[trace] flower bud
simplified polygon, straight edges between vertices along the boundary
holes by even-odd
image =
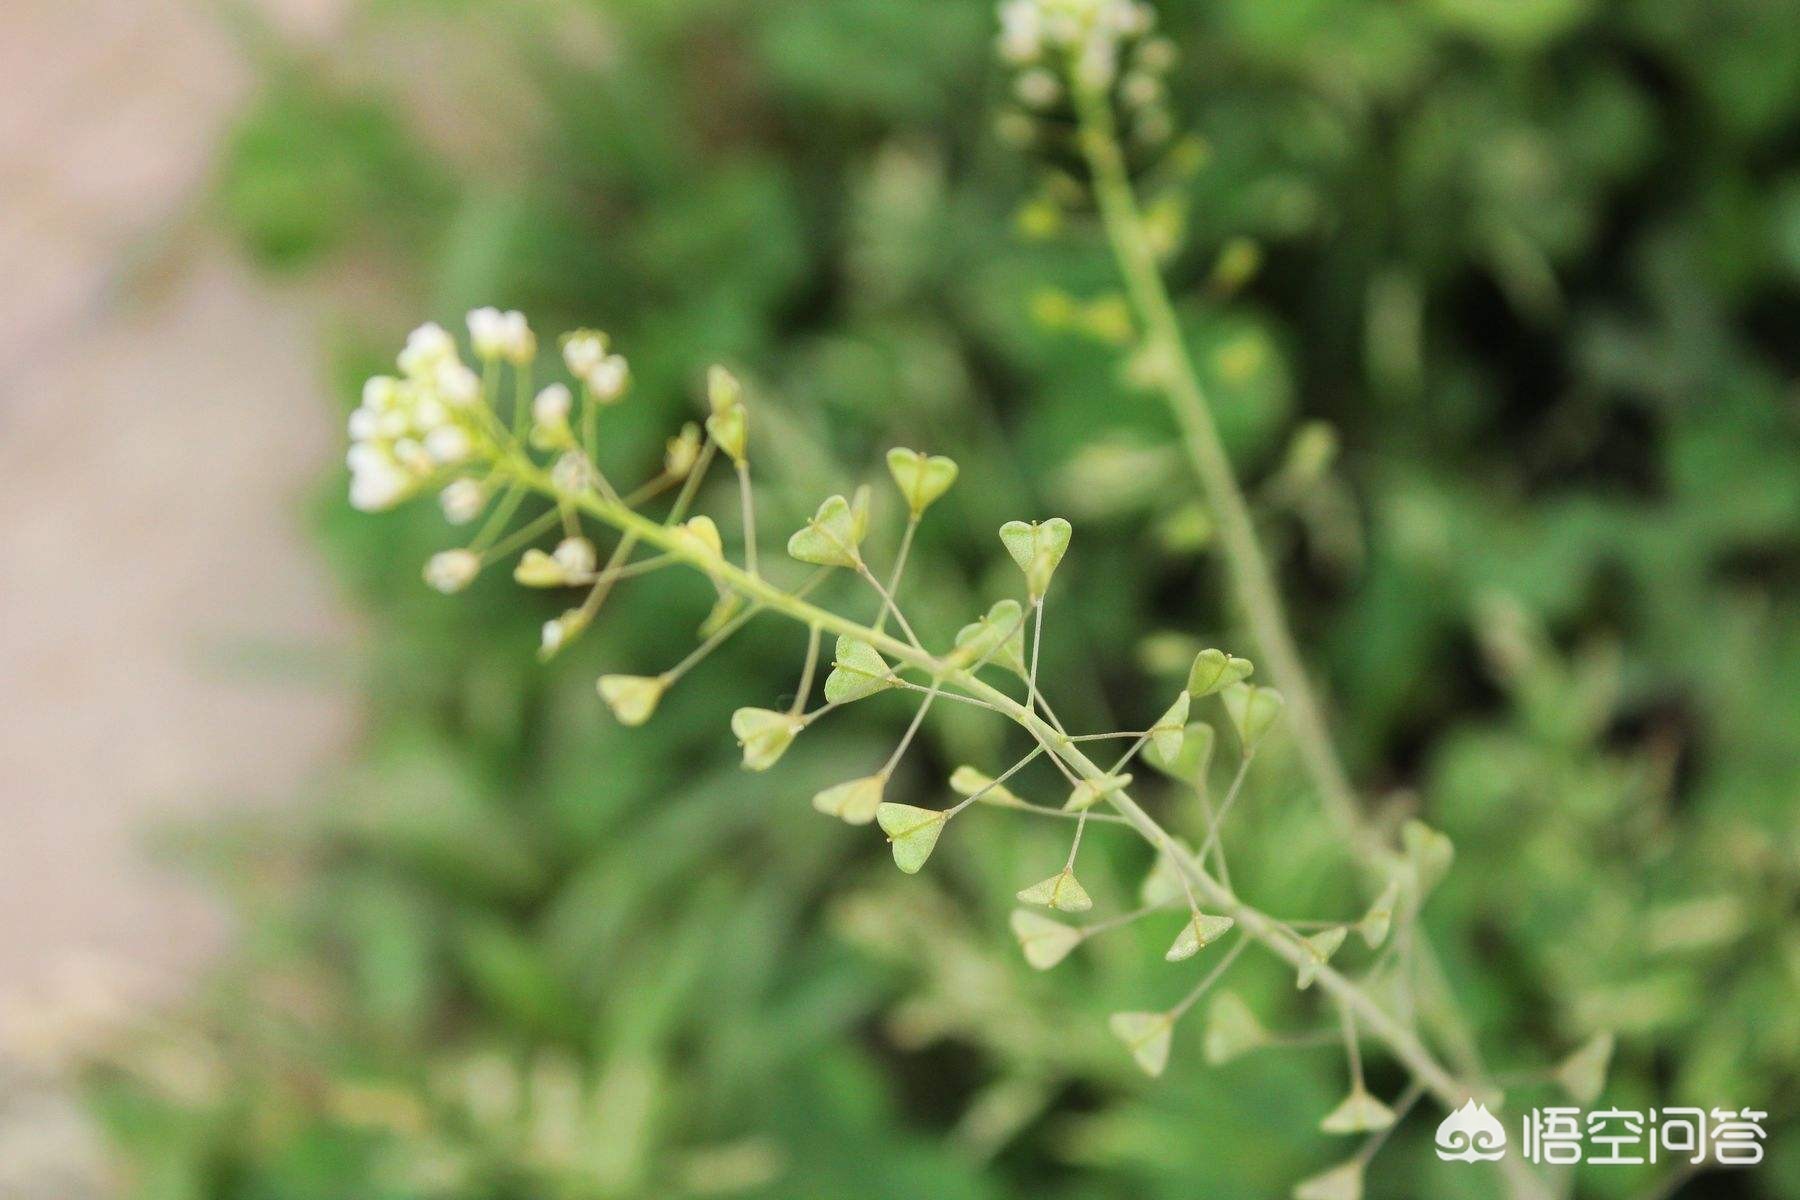
[[[605,334],[593,330],[579,329],[563,335],[561,346],[565,365],[572,376],[585,382],[607,355],[608,341]]]
[[[628,362],[622,355],[609,354],[602,357],[596,365],[582,378],[598,402],[608,405],[614,404],[622,399],[629,386],[630,374]]]
[[[453,481],[442,490],[439,497],[440,505],[447,521],[455,525],[464,525],[474,520],[485,506],[488,495],[481,484],[472,479],[465,478]]]
[[[580,609],[569,609],[558,617],[545,623],[541,630],[539,658],[547,661],[577,637],[586,627],[591,618]]]
[[[421,325],[412,331],[397,359],[397,364],[402,373],[413,380],[430,378],[441,364],[455,361],[456,351],[454,340],[441,326],[433,322]]]
[[[457,549],[435,553],[427,563],[424,572],[424,578],[430,586],[444,594],[453,594],[466,588],[479,572],[482,563],[478,554],[466,549]]]
[[[556,562],[571,580],[578,581],[594,574],[597,558],[594,544],[584,537],[575,536],[563,539],[556,547],[553,556]]]

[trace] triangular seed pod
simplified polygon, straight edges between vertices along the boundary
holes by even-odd
[[[1153,1077],[1159,1076],[1166,1067],[1172,1040],[1173,1019],[1168,1013],[1122,1012],[1113,1014],[1109,1020],[1109,1029],[1126,1047],[1141,1069]]]
[[[891,475],[914,516],[919,516],[948,490],[958,476],[958,466],[953,460],[942,456],[926,456],[917,451],[896,447],[888,452],[887,462]]]
[[[1614,1048],[1614,1035],[1609,1032],[1601,1032],[1591,1038],[1557,1067],[1553,1075],[1559,1085],[1584,1107],[1593,1104],[1604,1088]]]
[[[1362,1200],[1363,1190],[1364,1162],[1359,1157],[1303,1181],[1293,1190],[1293,1200]]]
[[[851,825],[866,825],[873,821],[882,799],[886,778],[882,775],[874,775],[839,784],[820,791],[812,799],[813,807],[819,812],[836,817]]]
[[[889,839],[894,860],[901,871],[908,874],[917,873],[930,856],[948,819],[946,812],[889,802],[878,805],[875,819]]]
[[[1396,1115],[1389,1107],[1358,1084],[1342,1102],[1321,1120],[1320,1131],[1331,1134],[1350,1134],[1374,1132],[1384,1129],[1393,1124]]]
[[[1212,1065],[1219,1065],[1268,1045],[1272,1038],[1242,999],[1234,992],[1224,991],[1216,996],[1208,1009],[1204,1039],[1205,1060]]]
[[[1025,575],[1029,594],[1033,601],[1042,597],[1047,590],[1052,576],[1063,557],[1070,541],[1072,528],[1065,518],[1052,518],[1043,522],[1008,522],[1000,529],[1000,537],[1010,556]]]
[[[1056,874],[1018,892],[1016,897],[1019,902],[1041,905],[1070,913],[1088,912],[1093,906],[1092,898],[1070,869],[1066,868]]]
[[[1201,698],[1219,691],[1248,677],[1253,672],[1253,666],[1249,660],[1232,656],[1214,647],[1199,652],[1191,665],[1186,689],[1193,698]]]
[[[890,667],[875,648],[867,642],[841,635],[836,641],[833,666],[825,681],[824,692],[827,701],[834,704],[849,703],[895,686]]]
[[[1340,926],[1321,931],[1302,940],[1307,953],[1297,975],[1297,987],[1302,990],[1309,988],[1317,976],[1319,969],[1325,965],[1342,945],[1346,937],[1346,929]]]
[[[667,682],[660,676],[604,675],[597,680],[597,691],[620,724],[627,726],[641,726],[650,719],[667,687]]]
[[[1162,761],[1174,762],[1179,758],[1186,731],[1186,724],[1190,706],[1190,696],[1184,690],[1152,727],[1150,741]]]
[[[1189,958],[1233,927],[1236,921],[1229,916],[1205,914],[1190,910],[1188,919],[1165,954],[1165,961],[1176,962]]]
[[[1274,689],[1236,682],[1220,692],[1228,715],[1246,752],[1253,750],[1273,724],[1283,708],[1283,698]]]
[[[1018,909],[1011,914],[1010,924],[1028,964],[1036,970],[1047,970],[1061,962],[1083,939],[1079,930],[1028,909]]]
[[[734,712],[730,725],[742,749],[744,766],[751,770],[760,771],[768,769],[782,756],[804,725],[800,718],[790,713],[744,706]]]
[[[787,549],[790,556],[802,562],[833,567],[855,567],[859,561],[857,550],[856,521],[849,502],[841,495],[833,495],[822,502],[813,518],[789,539]]]

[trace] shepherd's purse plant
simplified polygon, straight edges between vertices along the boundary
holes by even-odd
[[[789,704],[737,708],[730,723],[748,770],[769,770],[816,721],[882,692],[906,693],[917,705],[893,751],[862,774],[817,792],[811,807],[852,827],[876,826],[903,873],[922,871],[953,824],[976,806],[1067,824],[1068,854],[1020,884],[1010,926],[1030,967],[1049,971],[1089,940],[1138,922],[1168,923],[1167,960],[1196,962],[1194,986],[1170,1009],[1114,1013],[1110,1027],[1136,1064],[1155,1076],[1168,1064],[1174,1027],[1207,997],[1205,1057],[1217,1063],[1280,1040],[1222,982],[1239,955],[1254,949],[1286,963],[1298,989],[1316,989],[1334,1011],[1346,1055],[1347,1095],[1319,1120],[1324,1132],[1365,1138],[1345,1163],[1296,1185],[1298,1200],[1357,1200],[1366,1167],[1400,1116],[1426,1096],[1447,1108],[1500,1098],[1419,928],[1420,908],[1454,856],[1447,838],[1414,820],[1392,837],[1367,820],[1334,750],[1159,269],[1173,242],[1165,222],[1139,205],[1137,177],[1153,178],[1172,136],[1160,82],[1174,54],[1144,6],[1119,0],[1011,0],[1001,8],[1000,55],[1017,70],[1012,133],[1049,151],[1049,180],[1029,222],[1046,228],[1091,201],[1121,270],[1132,320],[1129,373],[1168,398],[1269,684],[1248,657],[1213,647],[1194,657],[1183,689],[1145,706],[1159,715],[1141,728],[1093,732],[1067,728],[1038,673],[1060,563],[1080,546],[1068,520],[1027,513],[997,529],[997,548],[1018,568],[1018,594],[995,598],[944,645],[920,637],[902,601],[908,560],[919,525],[959,476],[951,458],[900,447],[887,453],[887,468],[906,515],[892,555],[874,562],[870,491],[826,497],[777,555],[757,540],[753,399],[732,372],[715,365],[707,375],[702,416],[670,437],[660,467],[635,485],[612,480],[598,451],[631,392],[631,366],[603,332],[576,329],[559,340],[565,381],[536,387],[537,339],[523,315],[485,307],[467,316],[472,366],[449,331],[431,323],[414,330],[398,358],[398,374],[370,379],[350,423],[351,503],[373,512],[434,492],[448,521],[474,535],[424,564],[425,582],[446,594],[464,590],[483,570],[508,569],[522,587],[571,590],[580,598],[542,627],[539,654],[555,656],[590,627],[619,583],[675,569],[699,572],[719,597],[690,654],[654,674],[602,674],[595,686],[617,722],[632,727],[652,720],[662,698],[754,618],[765,615],[795,624],[798,666]],[[1268,733],[1284,721],[1369,900],[1361,913],[1306,920],[1276,917],[1235,890],[1221,833]],[[1017,761],[957,767],[941,806],[889,795],[889,786],[929,711],[939,702],[965,705],[1017,726],[1030,747]],[[1136,908],[1073,922],[1096,907],[1077,870],[1088,832],[1139,837],[1154,853]],[[1190,804],[1205,835],[1193,845],[1166,831],[1140,764],[1175,783],[1173,804]],[[1565,1062],[1560,1078],[1577,1096],[1597,1093],[1610,1043],[1601,1037]],[[1410,1079],[1398,1096],[1377,1098],[1363,1079],[1364,1044],[1391,1055]],[[734,474],[738,512],[726,519],[694,511],[704,479],[719,466]],[[1028,799],[1015,776],[1042,758],[1068,789],[1059,803]],[[1548,1194],[1530,1170],[1510,1158],[1498,1166],[1514,1198]],[[860,592],[831,605],[818,598],[834,572],[852,576]],[[1215,799],[1209,786],[1215,752],[1232,757],[1228,787]],[[1367,960],[1353,971],[1338,962],[1353,937]]]

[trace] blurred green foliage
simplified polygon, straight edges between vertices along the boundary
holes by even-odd
[[[1601,1027],[1620,1032],[1613,1102],[1767,1108],[1772,1163],[1681,1195],[1800,1195],[1800,807],[1800,413],[1794,389],[1800,289],[1800,8],[1791,0],[1304,0],[1165,3],[1162,24],[1183,50],[1172,101],[1198,140],[1172,279],[1236,456],[1253,487],[1354,771],[1385,811],[1415,809],[1456,839],[1458,864],[1427,912],[1449,972],[1500,1069],[1531,1072]],[[375,521],[350,515],[335,477],[314,507],[324,545],[367,620],[363,750],[301,817],[221,834],[209,861],[243,913],[243,945],[185,1024],[153,1035],[93,1087],[141,1196],[156,1200],[612,1196],[1271,1197],[1342,1152],[1311,1129],[1343,1088],[1332,1050],[1269,1054],[1206,1069],[1190,1021],[1162,1082],[1140,1080],[1105,1032],[1104,1013],[1174,998],[1185,984],[1160,962],[1161,927],[1098,942],[1048,977],[1026,971],[1004,929],[1012,890],[1060,859],[1062,831],[1001,827],[951,839],[918,880],[895,879],[878,839],[816,817],[804,797],[868,769],[905,714],[894,697],[819,730],[767,776],[737,770],[725,719],[795,670],[795,636],[757,624],[635,732],[604,717],[593,676],[673,662],[707,608],[706,590],[623,589],[591,635],[547,669],[531,661],[544,602],[492,579],[452,602],[421,586],[417,566],[449,537],[430,505]],[[338,44],[273,59],[224,150],[215,212],[259,260],[288,270],[382,263],[408,302],[448,323],[478,302],[526,308],[540,328],[606,327],[632,357],[638,389],[611,429],[621,475],[650,466],[715,358],[756,381],[758,430],[780,430],[790,449],[766,462],[771,528],[797,525],[821,493],[874,475],[880,449],[906,443],[957,455],[964,479],[928,523],[908,593],[922,624],[940,638],[999,591],[994,527],[1059,509],[1081,519],[1048,626],[1046,679],[1073,726],[1126,726],[1153,718],[1190,642],[1241,646],[1157,400],[1123,382],[1116,349],[1041,319],[1057,288],[1087,305],[1114,289],[1105,249],[1078,223],[1050,242],[1019,234],[1032,169],[991,135],[999,100],[987,0],[710,0],[479,4],[387,2],[358,9]],[[1357,911],[1310,794],[1279,752],[1232,835],[1239,887],[1301,910]],[[1375,1165],[1376,1195],[1486,1196],[1489,1176],[1436,1162],[1416,1119]],[[928,804],[956,762],[993,760],[997,727],[946,712],[893,791]],[[333,346],[347,400],[419,313],[400,307]],[[1272,1024],[1309,1029],[1321,1020],[1272,969],[1247,963],[1236,986]],[[1335,425],[1342,453],[1298,482],[1282,464],[1300,417]],[[1109,846],[1082,873],[1102,908],[1127,902],[1146,863]],[[1581,1194],[1633,1195],[1643,1172],[1588,1170]]]

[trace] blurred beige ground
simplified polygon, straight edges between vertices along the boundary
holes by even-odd
[[[203,892],[145,857],[143,831],[159,818],[292,799],[347,736],[346,703],[328,671],[311,680],[271,678],[243,662],[246,646],[327,660],[345,638],[345,619],[299,522],[297,500],[340,446],[315,374],[317,345],[308,296],[263,284],[183,215],[204,186],[217,133],[248,83],[234,47],[204,7],[122,0],[7,0],[0,7],[0,352],[0,669],[8,694],[0,734],[0,1012],[118,983],[130,1001],[174,995],[225,932]],[[75,1189],[20,1191],[29,1174],[16,1136],[0,1139],[0,1196],[77,1194]],[[330,20],[322,0],[289,0],[283,21]],[[50,1134],[38,1139],[51,1163],[68,1158]],[[0,1070],[0,1111],[14,1102]]]

